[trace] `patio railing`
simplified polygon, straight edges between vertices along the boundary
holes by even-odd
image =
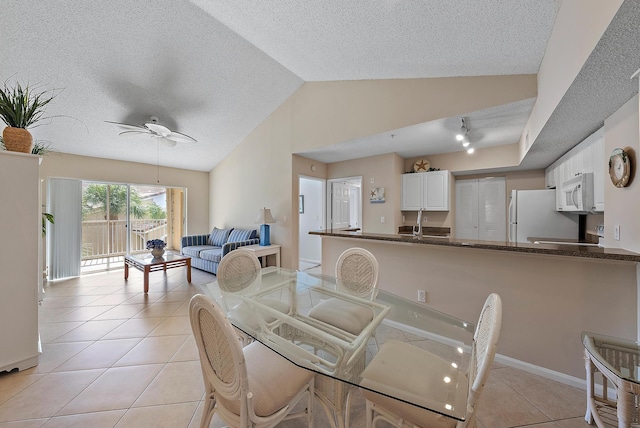
[[[83,221],[82,226],[82,260],[87,260],[112,256],[123,255],[127,253],[126,242],[127,233],[126,220],[93,220],[91,221]],[[131,246],[130,253],[146,251],[146,241],[153,239],[162,239],[166,241],[167,231],[167,219],[158,220],[152,219],[136,219],[131,221],[130,235]]]

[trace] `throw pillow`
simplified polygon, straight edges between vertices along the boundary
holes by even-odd
[[[230,233],[233,229],[222,229],[214,228],[211,233],[209,238],[210,244],[214,246],[221,247],[226,243]]]
[[[229,236],[227,242],[239,242],[244,241],[255,238],[257,233],[255,229],[251,230],[241,229],[234,229]]]

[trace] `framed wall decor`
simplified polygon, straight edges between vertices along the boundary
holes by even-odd
[[[617,148],[612,151],[609,161],[609,172],[612,183],[617,187],[621,188],[626,186],[628,184],[631,172],[631,164],[628,153],[624,150],[620,148]]]
[[[385,201],[385,188],[383,187],[379,187],[377,188],[372,188],[370,192],[370,202],[373,203],[384,203]]]

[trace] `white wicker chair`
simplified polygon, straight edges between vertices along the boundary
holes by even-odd
[[[297,367],[276,353],[255,341],[242,349],[231,324],[213,300],[203,295],[196,295],[191,299],[189,310],[192,330],[197,344],[206,391],[205,403],[200,428],[208,427],[216,410],[221,419],[231,427],[272,427],[284,420],[306,416],[308,426],[313,427],[314,374],[310,371]],[[307,402],[305,409],[292,414],[293,408],[306,396]]]
[[[354,296],[371,300],[375,300],[377,293],[379,265],[375,257],[367,250],[360,248],[351,248],[344,251],[339,257],[336,264],[336,289]],[[357,335],[372,321],[373,315],[370,310],[335,298],[330,298],[313,307],[308,316]]]
[[[229,296],[243,294],[253,288],[259,288],[261,281],[261,266],[259,261],[253,252],[242,249],[237,249],[227,254],[221,261],[218,268],[217,281],[221,291],[227,297],[224,301],[231,300]],[[257,328],[258,322],[251,310],[245,304],[236,302],[235,306],[225,308],[232,319],[236,319],[250,328]],[[266,304],[281,312],[285,313],[289,311],[289,305],[285,303],[269,299],[262,299],[261,302]],[[251,337],[240,329],[235,329],[244,346],[248,344],[252,341]]]
[[[374,255],[366,249],[358,248],[351,248],[344,251],[339,257],[336,264],[336,289],[351,295],[373,301],[377,295],[379,265]],[[310,310],[308,316],[353,334],[358,335],[373,319],[374,315],[370,309],[335,298],[331,298],[321,302]],[[344,416],[346,426],[349,425],[352,386],[342,382],[320,375],[316,379],[316,393],[326,411],[328,406],[333,407],[336,418],[340,419]],[[362,359],[359,363],[364,367],[366,354],[362,353]],[[372,339],[377,349],[375,334]]]
[[[379,388],[383,385],[390,390],[401,391],[418,399],[425,398],[425,390],[431,395],[443,388],[441,379],[444,373],[458,376],[452,382],[468,383],[468,394],[466,402],[450,404],[465,409],[465,421],[460,421],[375,393],[363,388],[363,393],[366,399],[366,420],[367,428],[372,428],[380,420],[386,421],[396,427],[423,427],[474,428],[478,400],[488,377],[495,354],[501,327],[502,310],[501,299],[497,294],[491,293],[485,302],[474,335],[468,374],[451,372],[451,363],[429,352],[403,342],[389,341],[384,344],[362,374],[363,380],[360,385],[371,387],[375,385]],[[429,379],[430,372],[434,374],[432,383],[419,384],[418,378]]]

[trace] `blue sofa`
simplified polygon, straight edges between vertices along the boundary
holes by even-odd
[[[186,255],[191,257],[191,266],[217,275],[218,266],[221,260],[226,254],[235,249],[243,246],[259,244],[256,229],[234,229],[236,228],[222,229],[214,228],[209,235],[190,235],[182,237],[181,242],[181,254]]]

